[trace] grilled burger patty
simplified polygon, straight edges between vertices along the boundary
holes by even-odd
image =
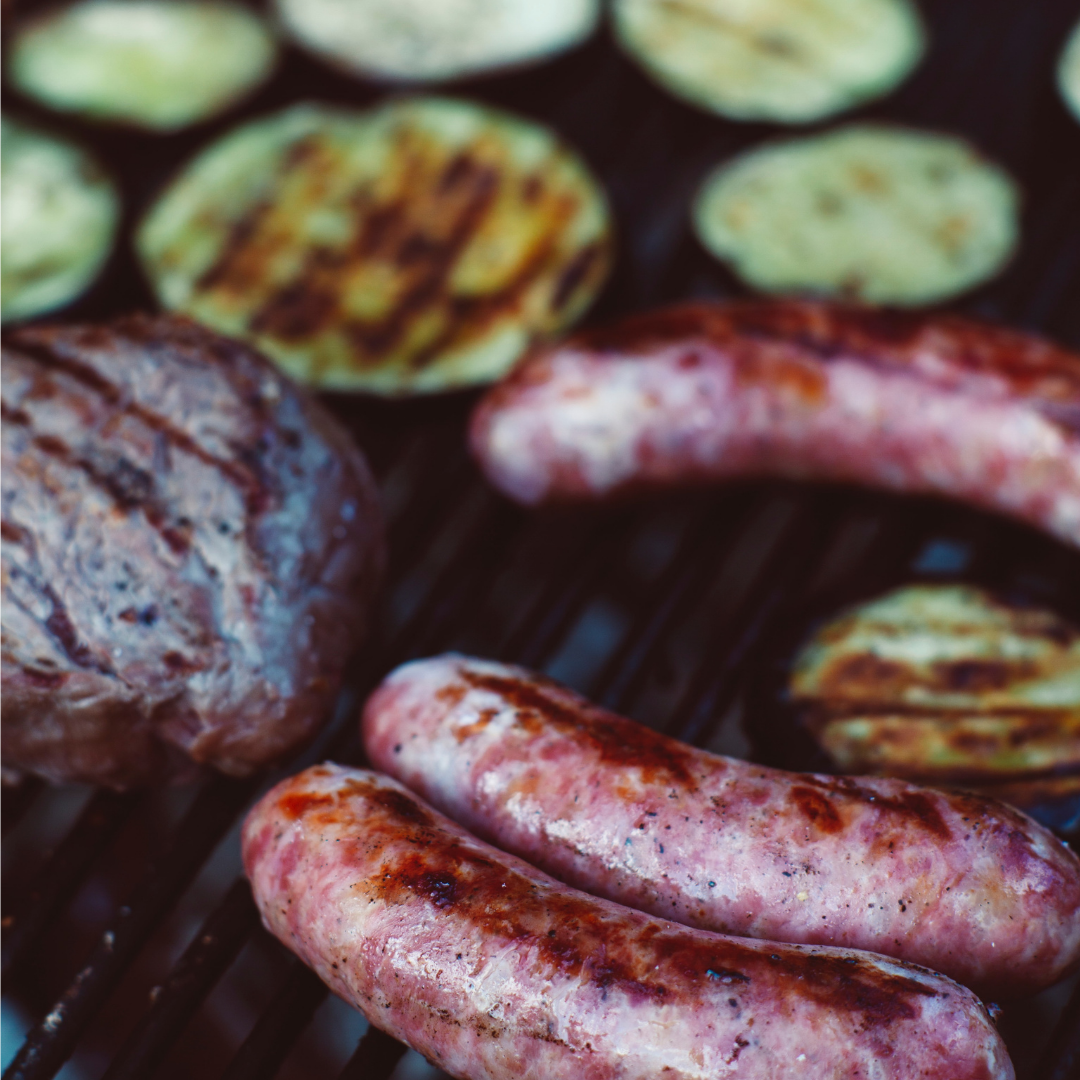
[[[949,315],[923,316],[827,303],[778,300],[691,305],[646,314],[536,352],[481,401],[472,420],[473,451],[491,482],[523,504],[603,497],[623,491],[753,476],[773,476],[853,482],[905,492],[943,495],[1020,518],[1073,545],[1080,545],[1080,357],[1033,336]]]
[[[1080,860],[1046,830],[1010,807],[973,795],[950,795],[888,779],[859,779],[785,772],[697,750],[592,705],[564,687],[519,668],[450,655],[406,664],[387,677],[363,710],[364,739],[369,759],[478,834],[581,889],[684,923],[738,936],[867,949],[931,967],[986,993],[1011,996],[1048,986],[1080,963]]]
[[[476,839],[389,779],[363,770],[323,764],[279,784],[252,809],[243,829],[244,862],[265,927],[314,969],[333,991],[453,1076],[473,1080],[714,1080],[735,1075],[744,1080],[1011,1080],[1015,1072],[985,1010],[971,993],[941,975],[869,953],[734,939],[682,926],[578,892]]]
[[[289,753],[318,729],[332,703],[346,659],[364,632],[383,557],[382,523],[375,487],[362,455],[330,415],[250,348],[215,335],[183,319],[133,316],[106,326],[35,326],[11,335],[3,351],[2,565],[3,569],[3,765],[58,780],[89,781],[121,787],[194,770],[193,761],[239,776]]]

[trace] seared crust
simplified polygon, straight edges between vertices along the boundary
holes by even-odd
[[[534,354],[480,402],[471,424],[473,451],[493,484],[523,503],[597,497],[636,488],[703,482],[742,475],[772,475],[850,481],[902,491],[944,495],[1021,518],[1074,545],[1080,545],[1080,357],[1033,336],[948,315],[920,316],[836,304],[783,300],[684,306],[640,316]]]
[[[273,788],[250,813],[243,832],[243,858],[265,926],[375,1024],[411,1045],[452,1075],[475,1080],[717,1080],[737,1074],[741,1080],[1007,1080],[1015,1075],[1002,1043],[974,995],[942,976],[872,954],[739,940],[681,926],[582,894],[477,840],[390,779],[366,771],[323,764]]]
[[[467,827],[579,888],[683,923],[741,936],[871,950],[932,967],[992,997],[1031,993],[1056,981],[1080,964],[1080,860],[1048,831],[1010,807],[979,796],[938,792],[891,779],[852,778],[784,772],[700,751],[596,707],[558,684],[519,668],[452,655],[404,664],[368,700],[362,722],[368,758]]]
[[[363,457],[334,419],[251,349],[178,318],[131,316],[107,326],[32,327],[12,335],[3,351],[3,762],[52,779],[88,781],[123,787],[193,770],[193,762],[241,776],[298,748],[324,720],[340,682],[344,664],[364,632],[384,553],[377,493]]]

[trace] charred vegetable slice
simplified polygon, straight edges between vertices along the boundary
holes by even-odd
[[[1009,176],[958,138],[884,125],[854,125],[819,135],[766,145],[722,165],[704,184],[693,207],[696,231],[703,244],[753,286],[766,291],[800,291],[906,306],[934,303],[977,285],[996,274],[1011,256],[1018,239],[1018,190]]]
[[[616,33],[624,48],[664,87],[692,103],[734,119],[804,123],[823,118],[889,92],[907,76],[921,58],[925,47],[923,27],[911,0],[616,0],[613,11]]]
[[[1075,117],[1080,121],[1080,23],[1078,23],[1070,35],[1060,58],[1057,71],[1058,86],[1065,102]]]
[[[606,275],[611,240],[608,213],[602,191],[581,162],[545,128],[499,112],[449,98],[402,99],[365,114],[305,104],[238,128],[200,155],[166,191],[141,225],[136,243],[162,303],[225,333],[249,339],[299,379],[321,387],[391,394],[430,392],[492,380],[503,374],[534,339],[564,329],[586,308]]]
[[[0,225],[0,304],[3,320],[28,318],[66,304],[81,294],[95,279],[113,247],[119,216],[119,198],[111,181],[89,155],[79,147],[4,116],[0,140],[0,203],[3,209]]]
[[[217,0],[85,0],[35,19],[18,32],[9,56],[10,77],[23,92],[56,109],[163,131],[172,131],[207,118],[243,97],[270,74],[276,58],[276,43],[261,19],[246,7]]]
[[[283,25],[299,43],[337,65],[359,73],[385,79],[421,82],[451,79],[538,60],[577,45],[593,32],[600,16],[600,0],[366,0],[274,0]]]
[[[916,586],[901,589],[849,611],[818,631],[797,659],[790,690],[812,732],[840,769],[851,772],[898,776],[930,782],[1000,790],[1015,800],[1080,792],[1080,632],[1049,611],[1007,606],[981,590],[966,586]]]

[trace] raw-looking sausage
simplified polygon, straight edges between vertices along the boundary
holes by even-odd
[[[323,764],[281,783],[253,809],[243,828],[244,861],[265,926],[376,1025],[415,1048],[453,1076],[475,1080],[717,1080],[1007,1080],[1015,1074],[985,1009],[967,989],[924,969],[865,953],[740,940],[692,929],[578,892],[474,838],[390,779],[367,771]]]
[[[1034,337],[952,316],[918,316],[813,302],[778,300],[688,306],[652,313],[538,351],[481,401],[472,419],[472,451],[494,486],[524,504],[599,497],[630,490],[752,476],[775,476],[853,482],[906,492],[942,495],[1014,516],[1080,546],[1080,357]]]
[[[390,675],[365,705],[362,730],[369,759],[469,829],[579,888],[679,922],[747,937],[865,949],[928,966],[993,997],[1027,993],[1052,984],[1080,962],[1080,859],[1045,829],[1011,807],[983,797],[935,791],[892,779],[795,774],[718,756],[679,742],[598,708],[555,682],[507,665],[449,655],[405,664]]]

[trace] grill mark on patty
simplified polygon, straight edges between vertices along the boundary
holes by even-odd
[[[43,453],[81,472],[97,487],[109,496],[117,507],[126,513],[141,509],[145,519],[177,556],[185,556],[191,547],[190,526],[178,528],[168,524],[166,511],[154,496],[154,480],[150,474],[122,458],[102,466],[85,457],[77,455],[60,439],[54,436],[41,435],[33,437],[33,446]]]
[[[86,670],[91,670],[106,676],[115,677],[117,673],[108,663],[99,661],[92,651],[80,640],[63,601],[53,588],[46,582],[35,581],[34,584],[51,605],[52,609],[50,614],[42,623],[73,664]]]
[[[918,999],[936,997],[938,992],[913,978],[877,969],[860,958],[789,949],[771,955],[732,939],[712,939],[641,916],[624,920],[595,899],[534,880],[448,833],[436,817],[402,791],[350,777],[339,784],[333,810],[326,809],[326,794],[305,791],[299,784],[279,798],[279,806],[291,820],[310,814],[312,827],[335,826],[364,837],[371,852],[385,847],[393,853],[355,887],[387,904],[405,904],[416,898],[477,928],[485,939],[515,942],[535,953],[551,972],[588,983],[604,997],[614,990],[634,1000],[666,1001],[694,986],[705,988],[718,981],[738,992],[752,986],[763,975],[781,974],[790,993],[830,1008],[855,1012],[867,1028],[916,1017]],[[348,795],[359,801],[349,806]]]
[[[72,357],[63,355],[55,342],[43,340],[28,329],[13,336],[13,343],[20,353],[43,366],[63,372],[81,385],[96,392],[101,398],[120,412],[134,416],[176,448],[192,456],[216,471],[239,491],[249,514],[256,516],[267,508],[272,496],[263,476],[252,470],[212,454],[186,432],[176,427],[168,418],[128,398],[120,386],[110,381],[89,365]]]

